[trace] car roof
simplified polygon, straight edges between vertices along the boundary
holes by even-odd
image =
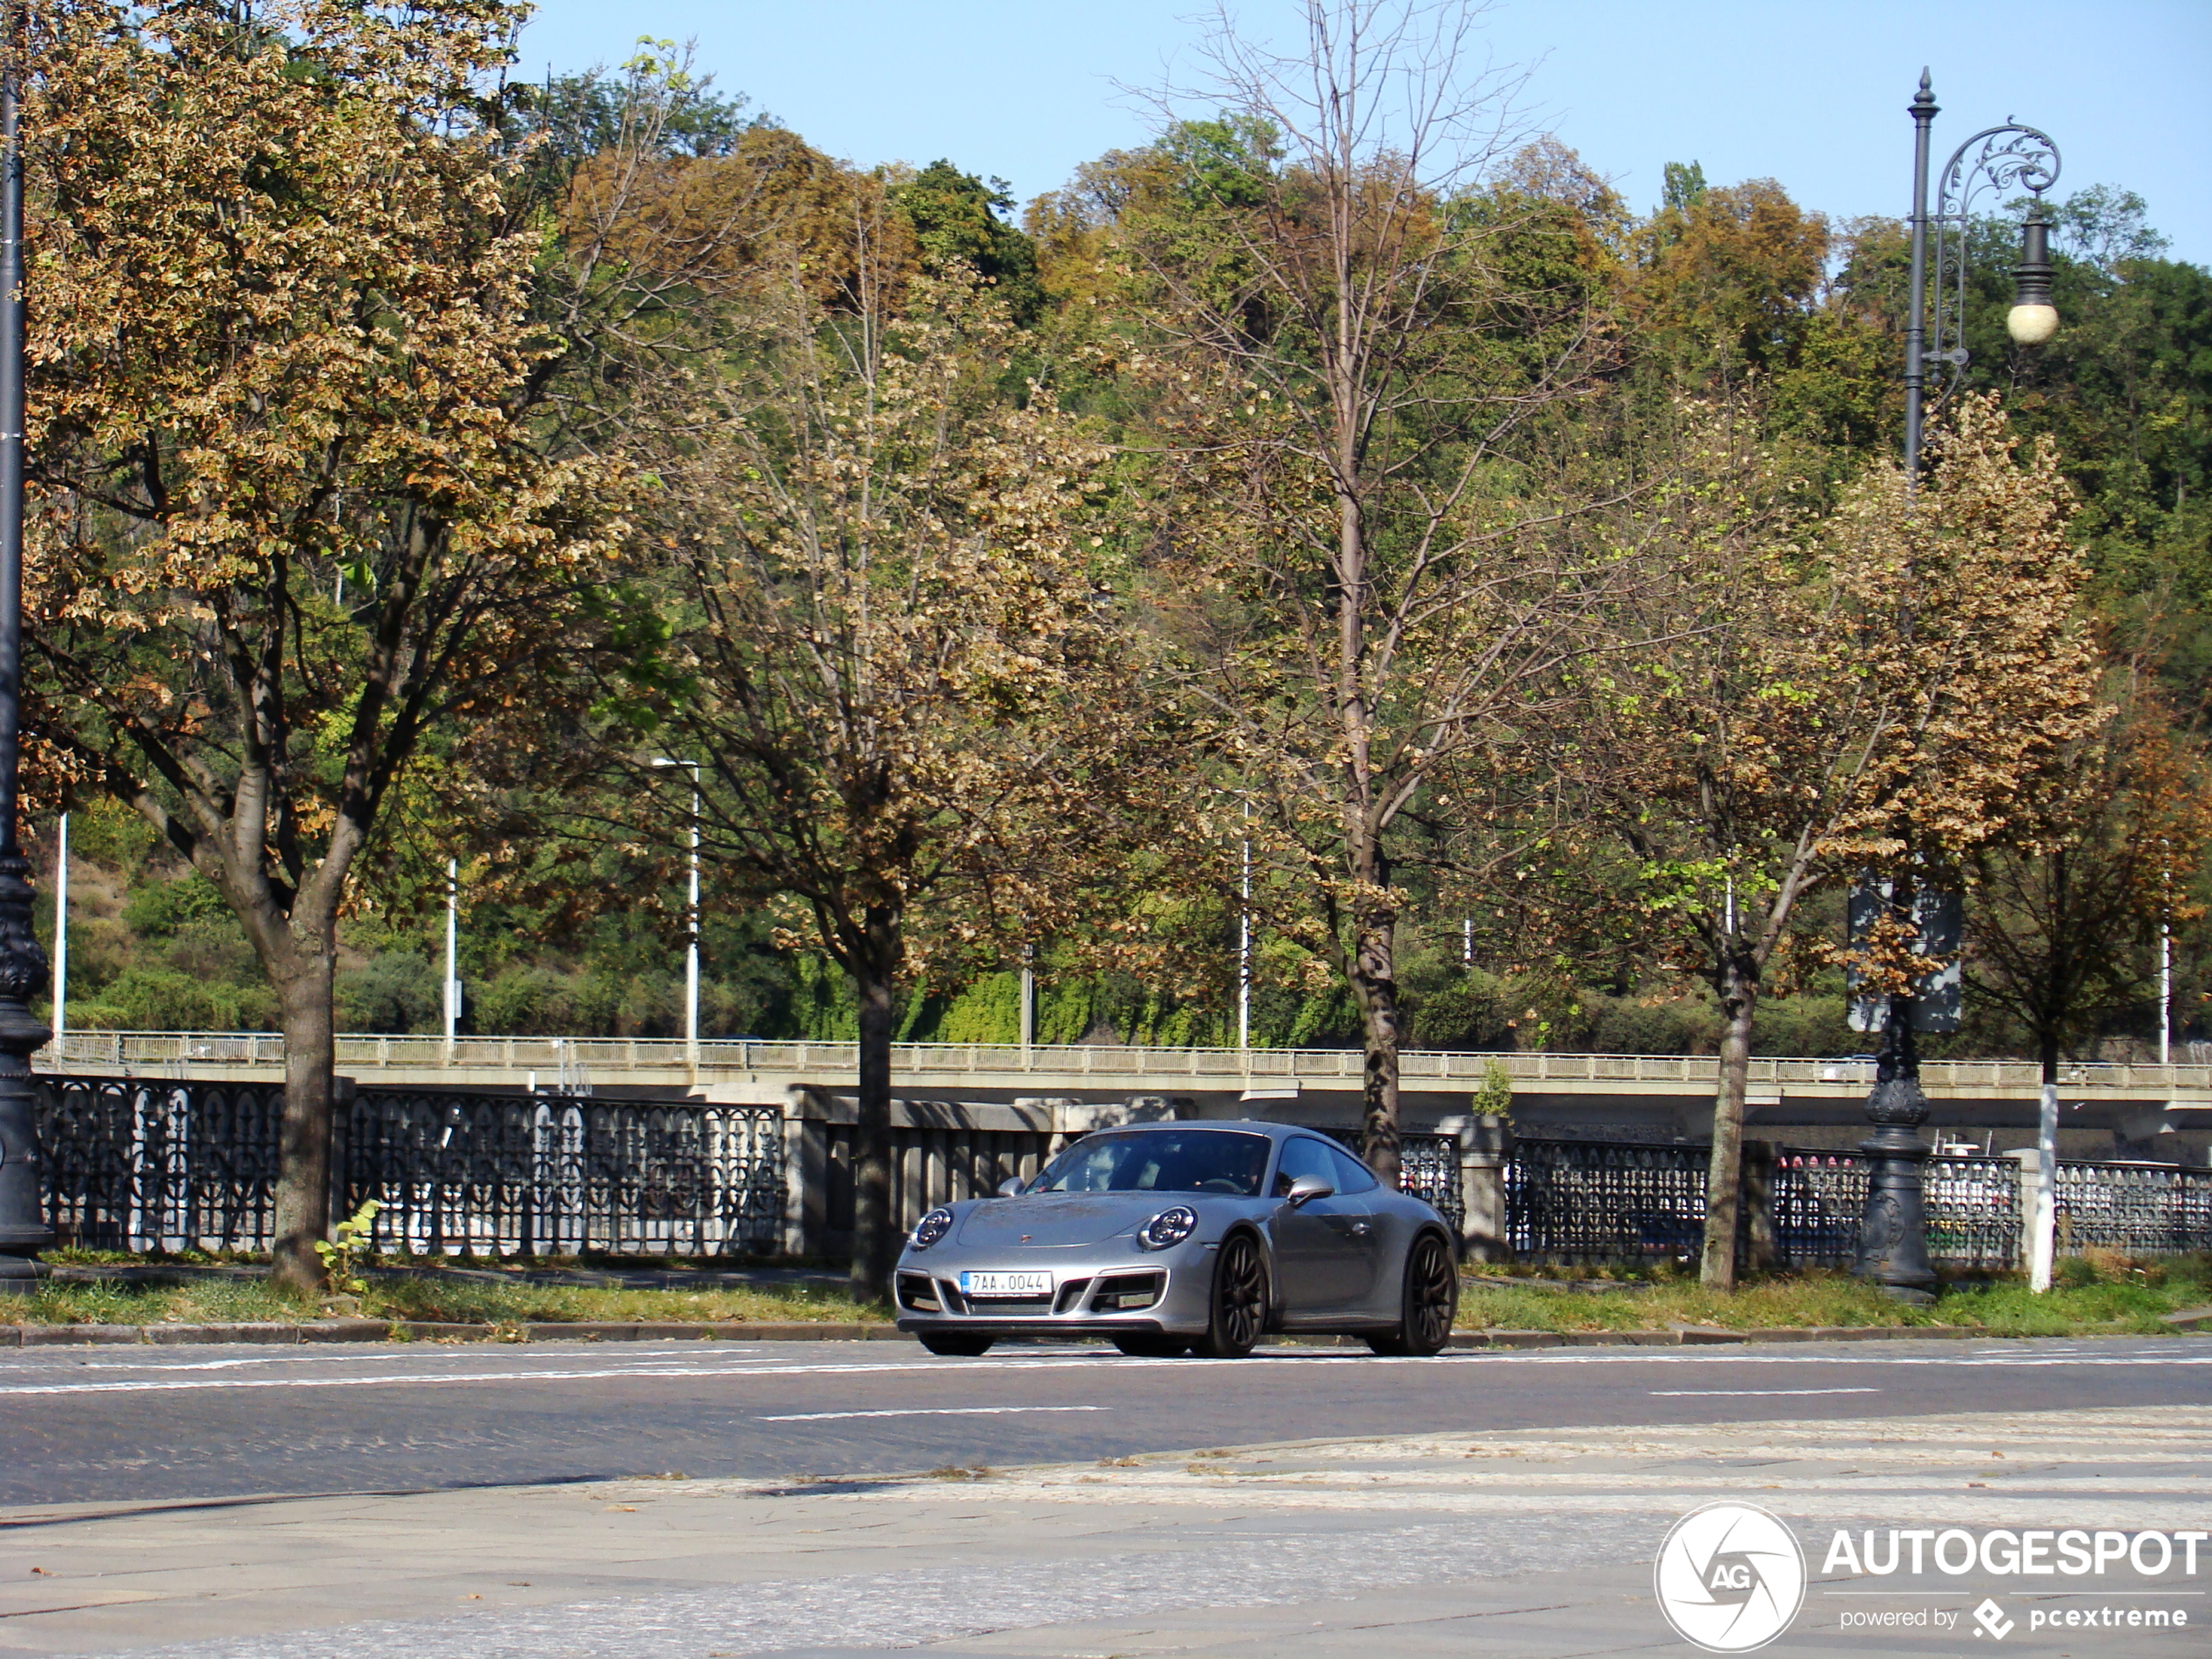
[[[1250,1119],[1223,1120],[1204,1119],[1180,1119],[1160,1122],[1138,1123],[1100,1127],[1091,1134],[1166,1132],[1199,1129],[1229,1130],[1262,1134],[1278,1139],[1302,1132],[1325,1140],[1331,1139],[1326,1130],[1305,1125]]]

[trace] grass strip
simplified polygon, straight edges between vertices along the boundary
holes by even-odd
[[[1986,1282],[1940,1287],[1934,1304],[1917,1307],[1894,1300],[1872,1285],[1840,1271],[1811,1271],[1753,1280],[1726,1294],[1707,1291],[1691,1279],[1630,1280],[1621,1291],[1472,1282],[1463,1286],[1459,1326],[1463,1329],[1514,1329],[1557,1332],[1663,1330],[1679,1324],[1746,1331],[1806,1326],[1955,1326],[2012,1336],[2171,1333],[2162,1315],[2212,1303],[2212,1257],[2134,1258],[2096,1252],[2062,1262],[2054,1290],[2039,1296],[2015,1276],[1998,1276]]]
[[[2212,1256],[2140,1258],[2094,1251],[2061,1262],[2057,1287],[2037,1296],[2014,1276],[1944,1288],[1931,1306],[1903,1305],[1845,1272],[1814,1271],[1757,1278],[1725,1295],[1706,1291],[1691,1279],[1647,1276],[1579,1290],[1554,1282],[1485,1283],[1482,1268],[1463,1286],[1459,1328],[1577,1332],[1664,1330],[1683,1324],[1743,1331],[1806,1326],[1957,1326],[2015,1337],[2171,1333],[2161,1315],[2212,1303]],[[44,1281],[30,1296],[0,1298],[0,1324],[148,1324],[299,1323],[336,1312],[368,1318],[492,1325],[580,1322],[886,1322],[890,1312],[819,1287],[781,1285],[693,1290],[619,1288],[420,1275],[376,1275],[372,1269],[366,1293],[338,1301],[291,1294],[257,1278],[203,1278],[179,1283]]]
[[[331,1304],[320,1298],[293,1295],[256,1278],[212,1278],[174,1285],[45,1281],[28,1297],[0,1298],[0,1322],[27,1325],[88,1323],[132,1325],[302,1322],[337,1313],[367,1318],[469,1324],[682,1322],[851,1323],[887,1321],[887,1311],[861,1306],[847,1297],[805,1287],[764,1286],[692,1291],[628,1290],[563,1285],[504,1284],[420,1277],[371,1277],[367,1293]]]

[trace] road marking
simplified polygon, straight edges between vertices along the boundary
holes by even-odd
[[[1114,1409],[1101,1406],[1015,1406],[941,1408],[905,1408],[838,1411],[760,1416],[757,1420],[770,1422],[792,1422],[869,1418],[891,1418],[942,1415],[976,1415],[1043,1413],[1102,1412]]]
[[[1789,1389],[1729,1389],[1648,1391],[1655,1397],[1760,1397],[1868,1393],[1880,1392],[1878,1388],[1869,1386]]]
[[[1323,1352],[1258,1355],[1244,1359],[1141,1359],[1098,1351],[957,1360],[919,1356],[909,1359],[717,1365],[711,1355],[685,1356],[692,1364],[647,1363],[610,1356],[594,1365],[540,1368],[537,1356],[516,1353],[506,1369],[421,1371],[377,1375],[266,1377],[151,1376],[108,1381],[17,1382],[6,1375],[41,1374],[24,1361],[0,1360],[0,1396],[216,1389],[314,1388],[667,1378],[705,1382],[759,1377],[953,1374],[977,1378],[1059,1369],[1170,1369],[1178,1372],[1230,1366],[1248,1376],[1255,1366],[1460,1366],[1474,1378],[1495,1366],[1561,1365],[1768,1366],[1940,1368],[2145,1367],[2168,1372],[2178,1367],[2212,1366],[2212,1353],[2177,1355],[2162,1344],[2158,1352],[2091,1352],[2072,1357],[1952,1352],[1938,1355],[1895,1353],[1749,1354],[1731,1349],[1669,1352],[1641,1348],[1529,1352],[1462,1351],[1433,1357],[1385,1357]],[[148,1364],[145,1370],[172,1373],[186,1366]],[[420,1365],[431,1356],[408,1356]]]

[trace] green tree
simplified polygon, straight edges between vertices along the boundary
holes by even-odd
[[[1363,1153],[1388,1178],[1399,1170],[1399,922],[1408,898],[1399,877],[1424,799],[1526,711],[1525,692],[1574,652],[1627,567],[1593,560],[1560,528],[1572,504],[1557,489],[1562,411],[1588,391],[1605,355],[1603,266],[1583,201],[1539,195],[1540,176],[1480,188],[1503,88],[1464,57],[1471,10],[1315,3],[1304,8],[1305,44],[1285,57],[1224,30],[1208,44],[1223,119],[1170,124],[1116,220],[1117,243],[1140,277],[1152,440],[1165,450],[1160,543],[1147,596],[1176,680],[1211,730],[1224,773],[1218,845],[1232,850],[1247,833],[1241,801],[1250,800],[1264,920],[1341,974],[1359,1015],[1365,1060]]]
[[[544,671],[583,631],[587,584],[604,559],[599,468],[546,458],[531,421],[554,347],[530,313],[538,229],[509,213],[517,164],[498,125],[496,84],[518,13],[498,0],[437,0],[395,15],[313,0],[246,10],[209,0],[145,6],[86,3],[46,14],[25,125],[37,221],[31,440],[44,506],[29,583],[35,732],[55,770],[139,812],[234,910],[275,995],[287,1041],[286,1094],[275,1224],[278,1274],[312,1286],[328,1216],[334,974],[341,913],[410,764],[439,736],[463,771],[528,734],[551,703]]]

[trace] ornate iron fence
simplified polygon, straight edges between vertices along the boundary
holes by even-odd
[[[1924,1184],[1929,1257],[1932,1262],[1958,1266],[2012,1268],[2022,1260],[2022,1222],[2020,1163],[2009,1157],[1932,1157],[1925,1168]]]
[[[1930,1260],[1949,1265],[2007,1269],[2020,1261],[2021,1219],[2019,1166],[2012,1158],[1932,1157],[1925,1167],[1924,1190]],[[1776,1238],[1786,1259],[1797,1265],[1849,1265],[1856,1258],[1858,1222],[1866,1195],[1868,1165],[1865,1156],[1852,1151],[1784,1148],[1777,1150],[1771,1198]]]
[[[1849,1265],[1856,1258],[1859,1220],[1868,1185],[1868,1160],[1860,1153],[1783,1148],[1777,1156],[1770,1192],[1775,1237],[1784,1260],[1797,1265]]]
[[[2144,1253],[2212,1249],[2212,1170],[2179,1169],[2168,1165],[2135,1163],[2078,1163],[2061,1161],[2057,1170],[2057,1215],[2060,1252],[2091,1245]]]
[[[1635,1261],[1696,1255],[1702,1249],[1709,1146],[1521,1139],[1507,1170],[1508,1236],[1517,1254],[1541,1259]],[[1777,1152],[1770,1192],[1774,1232],[1785,1259],[1797,1265],[1847,1265],[1854,1259],[1867,1182],[1867,1162],[1856,1152],[1784,1148]],[[2021,1220],[2017,1163],[2009,1158],[1931,1157],[1925,1184],[1930,1259],[1953,1266],[2010,1267],[2020,1260]],[[2198,1238],[2212,1244],[2212,1233],[2200,1228]]]
[[[66,1241],[94,1248],[172,1250],[264,1245],[273,1235],[281,1087],[87,1077],[42,1077],[37,1119],[48,1223]]]
[[[1541,1259],[1642,1260],[1696,1253],[1702,1241],[1707,1150],[1695,1145],[1587,1142],[1517,1138],[1506,1171],[1507,1237],[1518,1258]]]
[[[781,1115],[776,1107],[364,1089],[341,1115],[337,1197],[348,1212],[369,1197],[382,1203],[374,1233],[379,1245],[426,1253],[617,1254],[691,1257],[772,1252],[781,1247],[785,1196]],[[49,1223],[67,1243],[108,1249],[261,1249],[271,1244],[281,1089],[276,1085],[45,1076],[38,1124]]]
[[[587,1252],[684,1257],[770,1252],[780,1248],[784,1204],[781,1114],[776,1107],[363,1090],[347,1117],[346,1201],[348,1210],[372,1197],[381,1203],[374,1236],[380,1245],[421,1253],[563,1255]]]

